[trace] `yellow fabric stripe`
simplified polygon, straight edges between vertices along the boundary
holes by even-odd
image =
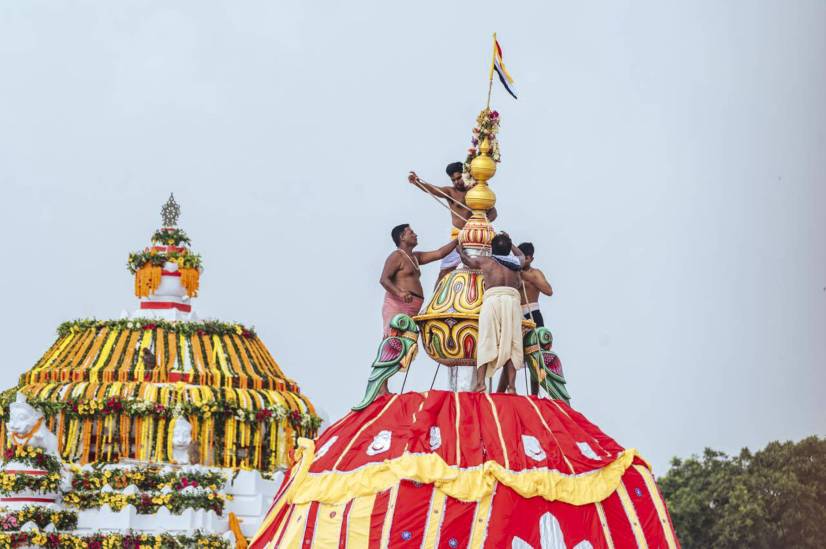
[[[363,425],[359,430],[351,439],[346,447],[342,452],[332,469],[332,471],[336,471],[340,463],[352,446],[362,433],[365,430],[379,419],[393,403],[399,395],[395,393],[384,407],[374,418]],[[317,498],[311,498],[307,501],[312,500]],[[389,488],[392,484],[386,487],[385,489]],[[349,500],[353,498],[345,498]],[[341,502],[345,500],[337,500]],[[382,490],[377,490],[375,493]]]
[[[265,549],[277,549],[276,544],[277,540],[281,538],[282,533],[286,528],[292,516],[288,511],[282,521],[278,526],[275,531],[274,535],[271,540],[266,546]],[[274,512],[269,515],[274,517]]]
[[[279,549],[302,549],[304,535],[307,523],[307,520],[311,503],[296,505],[293,511],[290,519],[290,523],[286,526],[286,530]]]
[[[652,501],[653,501],[658,517],[663,528],[669,549],[676,549],[677,545],[673,531],[669,522],[666,510],[654,480],[649,470],[643,466],[639,465],[633,466],[643,478]]]
[[[42,369],[51,365],[52,361],[54,361],[72,341],[76,335],[74,333],[70,333],[67,337],[65,337],[61,343],[54,352],[50,355],[48,359],[43,362],[35,371],[38,371]]]
[[[318,501],[331,504],[343,502],[360,496],[379,493],[392,487],[402,479],[407,479],[425,484],[436,484],[440,490],[452,497],[465,501],[478,501],[492,492],[496,482],[506,485],[525,498],[539,496],[549,501],[557,500],[576,505],[583,505],[604,500],[616,490],[624,473],[631,464],[636,454],[635,450],[629,449],[618,456],[616,460],[600,469],[575,475],[542,468],[530,469],[519,472],[510,471],[491,459],[480,466],[462,469],[449,465],[437,454],[405,454],[397,458],[365,465],[353,471],[344,472],[334,471],[316,474],[303,479],[295,497],[296,502]],[[359,433],[351,439],[342,457],[359,437]]]
[[[338,548],[340,538],[343,515],[346,504],[342,504],[335,505],[320,505],[318,509],[312,546],[322,548]]]
[[[297,462],[293,467],[291,471],[291,480],[289,486],[281,497],[269,512],[262,522],[256,535],[253,539],[255,541],[261,533],[269,527],[285,504],[293,502],[293,496],[297,488],[305,477],[314,458],[314,443],[308,439],[302,438],[298,440],[298,446],[296,450],[296,456]]]
[[[553,432],[550,427],[545,420],[541,413],[539,409],[530,397],[524,397],[533,408],[543,425],[553,438],[556,443],[565,462],[569,468],[571,473],[574,473],[575,471],[572,465],[565,454],[560,445],[556,436]]]
[[[504,64],[501,57],[497,55],[498,59],[498,65],[502,72],[509,84],[510,83],[514,83],[513,78],[511,77]]]
[[[624,510],[632,529],[639,549],[647,549],[647,543],[638,517],[633,504],[623,482],[621,480],[616,491],[621,501]]]
[[[434,487],[427,519],[425,531],[422,546],[424,548],[433,548],[437,547],[438,540],[445,509],[447,495]]]
[[[491,407],[493,417],[496,425],[501,448],[502,450],[504,462],[504,468],[509,470],[509,463],[508,450],[504,440],[501,424],[499,420],[497,411],[495,405],[490,396],[486,391],[485,396]]]
[[[346,537],[346,545],[345,549],[362,549],[369,546],[369,542],[370,520],[375,500],[375,494],[357,498],[353,501],[348,518]]]
[[[489,522],[492,505],[492,500],[495,493],[495,487],[494,492],[484,497],[477,505],[474,517],[474,520],[471,531],[471,539],[468,547],[471,549],[481,549],[485,541],[487,532],[487,527]]]
[[[603,506],[601,502],[596,502],[595,504],[603,532],[603,533],[608,549],[614,549],[614,546],[612,537]]]
[[[385,514],[380,545],[380,549],[387,549],[388,545],[389,545],[392,522],[397,502],[399,485],[398,483],[391,488],[387,509]]]

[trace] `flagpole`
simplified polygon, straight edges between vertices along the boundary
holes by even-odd
[[[489,76],[489,88],[487,98],[486,110],[490,111],[490,104],[492,92],[493,77],[494,71],[496,48],[496,33],[493,33],[492,55]]]

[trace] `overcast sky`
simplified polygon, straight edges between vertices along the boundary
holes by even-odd
[[[636,447],[663,473],[672,455],[687,456],[709,446],[728,451],[826,432],[826,154],[826,2],[817,1],[545,2],[528,3],[187,1],[137,2],[30,0],[0,3],[0,226],[4,245],[0,284],[5,293],[0,321],[3,387],[10,387],[52,343],[58,322],[79,317],[113,318],[137,307],[125,263],[128,252],[144,247],[160,223],[159,208],[173,190],[183,208],[181,223],[206,261],[198,314],[254,325],[282,367],[334,419],[360,399],[380,335],[380,268],[391,247],[389,229],[399,222],[412,222],[424,250],[448,241],[448,214],[404,180],[410,168],[434,183],[447,183],[444,165],[463,158],[476,114],[484,105],[491,32],[497,31],[521,95],[517,103],[495,88],[494,105],[502,114],[502,163],[492,185],[499,199],[497,227],[537,246],[536,264],[546,272],[557,293],[541,305],[564,365],[574,406],[626,447]],[[427,390],[435,366],[423,353],[413,366],[407,387]],[[424,287],[431,288],[437,267],[427,267]]]

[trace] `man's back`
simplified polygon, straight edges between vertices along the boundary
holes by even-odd
[[[543,272],[539,269],[533,267],[529,267],[523,270],[522,276],[522,280],[525,286],[525,292],[527,299],[527,303],[537,303],[541,292],[547,295],[552,295],[552,290],[545,277]]]
[[[520,290],[522,281],[520,271],[512,269],[501,264],[493,258],[485,257],[478,257],[479,266],[483,274],[486,288],[488,289],[496,287],[511,287]]]

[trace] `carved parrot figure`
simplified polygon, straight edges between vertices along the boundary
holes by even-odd
[[[540,327],[528,332],[523,339],[523,344],[525,352],[525,358],[532,379],[537,380],[541,387],[548,393],[551,398],[569,402],[570,396],[565,387],[566,383],[563,373],[560,359],[551,349],[553,341],[552,333],[546,328]]]
[[[360,403],[351,409],[357,411],[364,409],[372,403],[376,397],[387,392],[387,382],[394,374],[403,369],[407,369],[415,357],[418,351],[418,345],[419,329],[411,317],[404,314],[398,314],[392,318],[389,324],[389,333],[380,343],[376,357],[373,362],[372,367],[364,397]]]

